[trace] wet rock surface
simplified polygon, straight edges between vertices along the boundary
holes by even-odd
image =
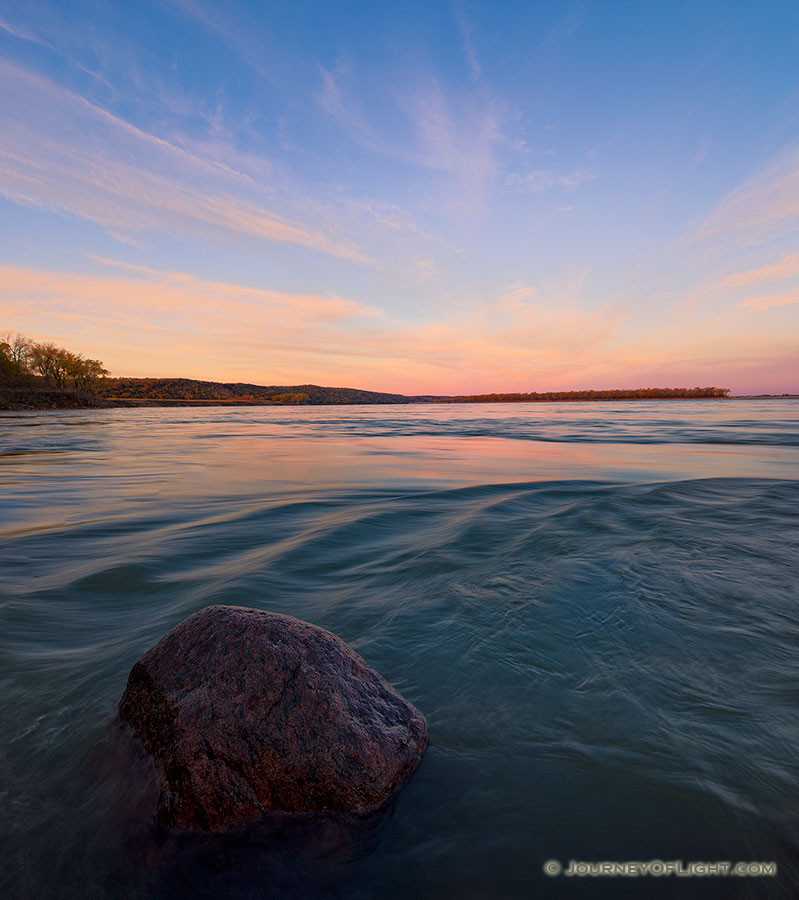
[[[285,615],[231,606],[212,606],[192,615],[173,629],[133,666],[119,709],[120,719],[128,724],[158,765],[161,785],[157,814],[166,826],[191,831],[214,831],[258,820],[268,813],[364,813],[381,807],[413,772],[428,742],[424,717],[333,633]]]

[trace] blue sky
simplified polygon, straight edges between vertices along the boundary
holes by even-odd
[[[102,358],[115,374],[164,375],[291,384],[310,381],[409,392],[458,392],[712,384],[743,392],[798,390],[799,271],[799,6],[794,3],[251,3],[184,0],[130,3],[0,2],[0,324]]]

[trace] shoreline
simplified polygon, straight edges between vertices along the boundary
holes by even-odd
[[[521,404],[624,403],[663,401],[674,402],[697,400],[713,401],[742,400],[780,400],[799,399],[799,394],[739,395],[722,397],[583,398],[548,400],[467,401],[451,399],[421,400],[413,398],[397,402],[341,401],[328,403],[314,402],[297,403],[231,399],[225,400],[197,399],[109,398],[93,396],[82,397],[70,402],[72,398],[58,397],[49,401],[43,397],[41,403],[21,402],[10,402],[0,396],[0,412],[45,411],[103,409],[188,407],[237,407],[360,406],[457,405],[483,405],[492,404],[517,405]]]

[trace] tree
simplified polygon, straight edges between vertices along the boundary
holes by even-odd
[[[28,345],[27,356],[29,366],[49,383],[61,388],[71,385],[80,390],[90,390],[97,381],[109,374],[99,359],[86,359],[81,355],[59,347],[52,343],[34,343]]]
[[[30,351],[31,343],[23,334],[13,334],[9,331],[0,332],[0,381],[24,381],[28,374],[28,355]]]
[[[51,342],[38,343],[32,341],[22,334],[6,331],[0,333],[0,382],[7,383],[30,381],[33,375],[38,374],[47,384],[62,388],[69,386],[85,391],[91,391],[99,381],[110,374],[99,359],[87,359],[78,353],[74,353]]]
[[[49,383],[61,386],[65,377],[63,356],[65,352],[52,343],[34,343],[31,348],[29,357],[31,368]]]
[[[8,355],[17,366],[22,370],[27,370],[28,356],[32,343],[26,336],[20,333],[12,334],[9,330],[0,334],[0,343],[7,344],[7,351]]]
[[[100,360],[83,358],[79,355],[69,354],[68,376],[77,389],[88,391],[102,378],[106,377],[109,373]]]
[[[28,366],[28,359],[31,343],[24,335],[17,333],[16,335],[9,331],[0,333],[0,380],[13,382],[25,380],[29,373]]]

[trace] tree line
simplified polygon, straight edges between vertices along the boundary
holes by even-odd
[[[0,331],[0,381],[8,384],[33,382],[38,375],[46,384],[59,388],[71,387],[83,391],[90,391],[109,373],[100,360],[90,359],[49,342],[41,343],[32,341],[22,334]]]
[[[434,402],[488,403],[507,402],[543,402],[566,401],[606,400],[659,399],[710,398],[723,398],[729,395],[729,389],[712,387],[695,387],[693,388],[650,388],[545,392],[515,393],[496,393],[480,395],[465,395],[443,398],[435,398]]]

